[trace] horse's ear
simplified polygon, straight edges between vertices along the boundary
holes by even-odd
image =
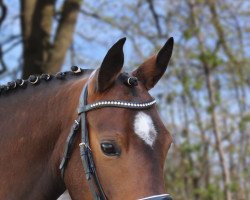
[[[159,80],[162,76],[166,70],[170,59],[171,57],[174,44],[174,40],[172,36],[171,38],[169,38],[165,44],[160,50],[157,55],[152,56],[152,57],[147,60],[135,70],[132,74],[138,78],[145,86],[148,90],[154,87],[155,85]]]
[[[126,40],[126,38],[121,38],[123,39],[118,40],[109,50],[104,58],[100,68],[98,70],[96,74],[96,88],[98,92],[102,92],[108,88],[113,84],[120,72],[123,66],[124,61],[123,46]]]

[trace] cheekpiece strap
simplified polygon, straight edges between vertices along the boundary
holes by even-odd
[[[79,113],[79,114],[81,118],[81,143],[79,144],[80,148],[80,153],[84,170],[85,172],[87,182],[88,180],[90,190],[95,200],[107,200],[106,196],[104,192],[98,177],[95,167],[91,149],[90,147],[89,138],[89,134],[87,126],[86,116],[86,112]],[[87,91],[88,84],[86,84],[81,95],[80,99],[80,103],[79,107],[83,107],[87,105],[87,101],[88,89]]]

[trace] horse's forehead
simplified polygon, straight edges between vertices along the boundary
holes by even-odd
[[[100,132],[112,132],[119,133],[123,135],[129,132],[123,130],[129,130],[134,137],[140,138],[143,142],[151,147],[153,146],[158,135],[157,130],[158,130],[157,125],[159,123],[153,123],[160,119],[159,118],[155,119],[154,116],[155,116],[156,108],[149,108],[149,110],[135,110],[115,108],[107,108],[101,110],[93,119],[97,122]],[[132,102],[147,102],[153,99],[151,96],[141,82],[137,86],[133,87],[129,87],[123,83],[118,79],[111,89],[107,92],[105,94],[101,95],[99,100],[107,99],[108,100],[122,100]],[[103,123],[104,118],[106,123]]]
[[[99,110],[91,115],[91,121],[95,123],[97,129],[100,133],[104,132],[109,133],[114,133],[120,135],[126,135],[134,136],[144,141],[144,143],[151,147],[153,146],[158,135],[158,130],[161,128],[157,125],[161,124],[160,118],[155,118],[156,113],[155,108],[151,108],[144,110],[137,110],[122,108],[104,108]]]

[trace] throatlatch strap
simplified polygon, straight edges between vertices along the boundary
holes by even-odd
[[[77,133],[79,129],[80,123],[80,115],[75,121],[71,129],[70,133],[67,138],[65,146],[64,151],[63,157],[61,162],[60,165],[59,170],[60,168],[62,178],[64,178],[64,174],[65,168],[66,168],[72,152],[73,148],[74,141]]]

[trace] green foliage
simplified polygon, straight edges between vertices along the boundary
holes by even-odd
[[[183,142],[180,146],[180,151],[186,154],[190,154],[194,152],[199,152],[201,149],[201,144],[199,143],[195,144],[191,144],[187,141]]]
[[[216,200],[223,199],[223,193],[220,188],[221,187],[219,187],[215,184],[209,184],[208,187],[204,188],[205,187],[198,188],[194,190],[194,193],[199,195],[201,200],[206,199],[212,200]]]
[[[222,98],[221,100],[221,95],[219,90],[216,90],[215,95],[215,100],[217,105],[221,104]]]
[[[213,110],[214,110],[214,106],[210,105],[206,107],[208,108],[206,110],[208,114],[212,114]]]
[[[198,77],[194,82],[193,84],[193,88],[197,91],[200,91],[201,90],[204,83],[204,80],[203,79]]]
[[[209,50],[208,50],[204,53],[200,54],[200,60],[208,64],[208,66],[212,68],[213,69],[217,68],[218,67],[223,64],[223,60],[218,56],[220,55],[216,53]]]
[[[241,131],[245,130],[246,126],[249,125],[250,127],[250,114],[248,114],[244,116],[241,120],[239,124],[239,127]]]
[[[232,183],[228,186],[231,191],[233,192],[237,192],[238,191],[240,186],[238,182],[236,181],[232,181]]]
[[[176,94],[174,90],[173,92],[168,93],[167,98],[166,96],[166,100],[167,104],[171,104],[174,100],[176,98]]]
[[[188,40],[192,38],[193,36],[193,30],[192,30],[188,28],[189,29],[184,30],[183,35],[186,40]]]

